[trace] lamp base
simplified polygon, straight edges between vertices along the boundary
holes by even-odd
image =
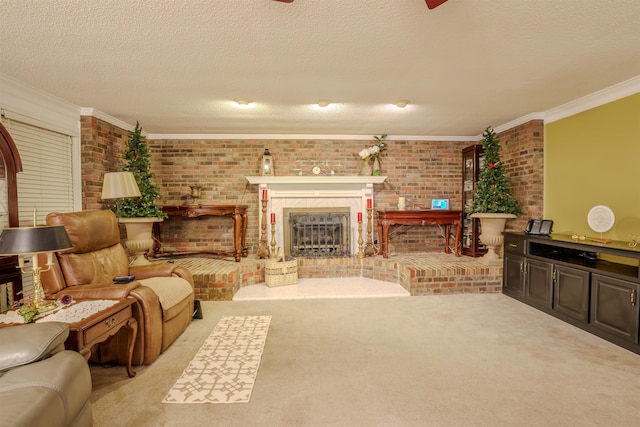
[[[38,313],[41,314],[55,309],[58,308],[59,304],[57,301],[51,300],[39,299],[41,300],[34,300],[34,304],[38,310]]]

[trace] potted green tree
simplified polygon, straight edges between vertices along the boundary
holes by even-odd
[[[156,205],[155,201],[160,195],[159,189],[152,182],[153,175],[150,171],[150,154],[147,141],[138,122],[137,121],[134,131],[130,133],[126,149],[123,153],[124,164],[121,170],[133,173],[141,194],[141,198],[129,198],[118,201],[113,210],[119,218],[120,223],[124,223],[127,231],[127,246],[134,256],[131,265],[149,263],[144,255],[152,249],[154,242],[152,235],[153,223],[161,221],[167,217],[160,206]]]
[[[489,249],[482,259],[489,264],[500,264],[500,258],[495,250],[503,241],[503,234],[506,220],[516,218],[520,211],[520,206],[517,199],[511,193],[508,180],[505,174],[499,155],[500,146],[494,131],[491,127],[487,127],[483,134],[484,163],[481,167],[473,201],[468,210],[472,218],[479,218],[481,223],[480,241]]]

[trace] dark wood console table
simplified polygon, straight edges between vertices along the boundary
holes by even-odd
[[[218,251],[208,251],[205,253],[229,255],[233,255],[236,262],[240,262],[241,257],[247,257],[248,251],[246,244],[247,214],[248,205],[223,205],[199,204],[197,205],[167,205],[163,206],[163,211],[170,217],[181,217],[185,219],[195,219],[206,216],[224,216],[231,217],[233,222],[234,244],[234,249],[233,253]],[[183,255],[181,254],[172,254],[175,255]]]
[[[455,244],[455,255],[460,257],[460,241],[462,225],[461,222],[461,211],[445,210],[382,210],[377,212],[378,218],[378,235],[381,241],[381,251],[384,258],[388,258],[388,238],[390,225],[413,225],[421,226],[437,224],[445,226],[446,241],[445,248],[445,253],[452,253],[449,246],[451,225],[456,225]]]

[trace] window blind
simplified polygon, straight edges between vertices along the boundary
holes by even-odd
[[[21,158],[23,171],[17,174],[19,216],[20,226],[32,226],[34,219],[34,208],[37,212],[37,224],[44,224],[46,214],[53,211],[64,212],[73,211],[73,168],[72,137],[67,135],[14,120],[4,118],[3,123],[13,138]]]
[[[38,225],[45,225],[45,216],[52,211],[65,212],[74,211],[73,194],[73,141],[71,136],[18,121],[2,117],[2,122],[10,133],[14,141],[20,155],[23,171],[17,174],[18,204],[20,226],[32,226],[35,218]],[[22,276],[25,295],[30,295],[33,291],[33,279],[30,269]],[[30,257],[25,260],[30,264]]]

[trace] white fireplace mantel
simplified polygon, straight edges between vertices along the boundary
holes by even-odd
[[[319,175],[317,176],[246,176],[246,178],[250,184],[265,184],[269,185],[296,184],[326,184],[330,185],[353,184],[359,185],[368,184],[381,184],[388,178],[385,176],[332,176]]]
[[[357,213],[364,213],[363,227],[366,229],[367,214],[366,216],[367,203],[371,203],[373,209],[374,184],[382,184],[388,178],[385,176],[247,176],[246,178],[250,184],[259,184],[257,197],[261,200],[263,190],[267,190],[268,194],[267,214],[265,218],[270,218],[271,213],[275,214],[276,220],[275,239],[278,246],[282,246],[284,241],[282,223],[283,214],[285,208],[346,207],[350,208],[351,250],[352,255],[357,253],[356,239],[357,221]],[[262,221],[261,215],[258,221]]]

